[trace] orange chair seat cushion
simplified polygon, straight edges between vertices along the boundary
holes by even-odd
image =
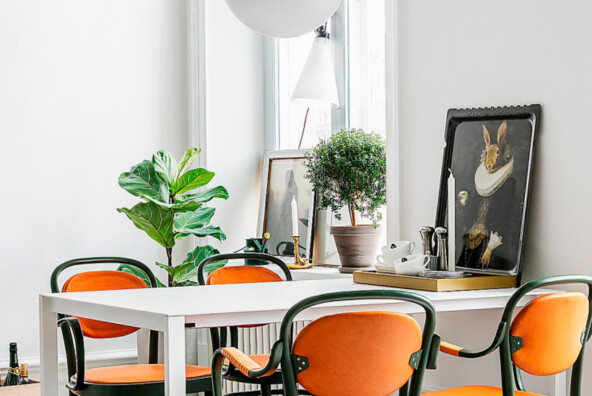
[[[502,389],[497,387],[485,386],[465,386],[461,387],[443,390],[425,393],[422,394],[422,396],[502,396]],[[527,392],[519,391],[515,391],[515,396],[545,396],[543,395]]]
[[[116,271],[92,271],[74,275],[67,280],[62,287],[62,292],[81,292],[111,290],[139,289],[148,287],[143,280],[132,274]],[[91,338],[113,338],[128,335],[138,330],[137,328],[94,320],[82,318],[78,318],[84,335]]]
[[[253,355],[246,355],[236,348],[229,347],[222,350],[222,354],[226,357],[225,364],[228,365],[229,361],[245,376],[249,376],[249,371],[254,370],[259,370],[268,364],[270,356],[269,354]],[[274,373],[274,370],[270,370],[261,377],[269,376]]]
[[[586,326],[589,308],[588,298],[582,293],[567,292],[569,293],[556,293],[542,296],[535,299],[525,306],[516,316],[511,326],[510,335],[522,338],[522,347],[512,355],[513,362],[524,371],[532,375],[543,376],[553,375],[565,371],[575,363],[582,349],[581,338]]]
[[[391,312],[357,312],[325,316],[310,323],[298,335],[294,343],[293,353],[308,359],[309,368],[297,374],[297,380],[304,388],[313,394],[327,396],[387,395],[393,393],[406,383],[415,371],[409,363],[411,355],[420,350],[422,343],[422,331],[418,323],[408,315]]]
[[[147,365],[132,365],[105,367],[86,370],[85,375],[85,383],[106,384],[133,384],[144,383],[163,382],[165,378],[164,364],[149,364]],[[186,378],[198,378],[210,376],[211,372],[210,368],[198,366],[188,366],[186,368]]]

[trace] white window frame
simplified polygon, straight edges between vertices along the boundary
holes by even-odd
[[[331,127],[333,131],[349,128],[349,93],[348,64],[348,52],[345,44],[347,40],[348,10],[348,2],[344,1],[332,18],[331,39],[335,53],[335,72],[340,105],[337,109],[333,109],[331,116],[332,123]],[[278,103],[279,93],[278,81],[279,77],[279,39],[264,37],[265,72],[265,150],[278,150],[280,146],[280,124]]]
[[[402,225],[401,221],[400,164],[398,112],[399,107],[397,91],[398,73],[398,32],[396,28],[397,12],[397,5],[395,1],[385,0],[386,11],[385,20],[386,36],[386,131],[387,155],[387,216],[384,220],[387,230],[387,241],[394,241],[400,238]],[[349,50],[346,44],[349,40],[348,34],[349,16],[349,2],[344,0],[342,4],[332,18],[331,38],[335,52],[335,68],[340,107],[332,110],[332,130],[349,129],[350,125]],[[278,150],[280,137],[278,100],[279,94],[278,86],[279,68],[278,40],[266,37],[264,42],[265,54],[265,150]]]

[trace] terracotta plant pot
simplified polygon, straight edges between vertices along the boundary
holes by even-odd
[[[380,230],[370,225],[362,225],[360,226],[331,226],[331,233],[335,240],[341,263],[340,272],[345,273],[352,273],[357,270],[365,269],[371,267],[374,263],[379,241]]]

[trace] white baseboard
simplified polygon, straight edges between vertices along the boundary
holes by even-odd
[[[101,352],[87,353],[85,361],[87,368],[92,368],[119,365],[137,364],[137,353],[136,349],[127,349],[125,350],[121,350]],[[34,357],[32,358],[25,358],[20,360],[20,363],[25,363],[29,365],[29,374],[32,379],[39,379],[40,373],[40,357]],[[65,356],[60,356],[59,359],[60,380],[66,381],[67,376],[66,360]],[[0,376],[5,377],[9,362],[8,360],[0,360]]]

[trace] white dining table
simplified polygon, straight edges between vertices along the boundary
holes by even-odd
[[[199,328],[281,322],[287,310],[302,299],[328,292],[379,289],[384,287],[355,284],[351,278],[307,280],[300,281],[170,288],[144,289],[45,294],[40,294],[40,335],[42,396],[58,396],[58,370],[57,313],[160,331],[164,332],[165,396],[186,396],[185,377],[185,324],[190,323]],[[516,289],[494,289],[490,290],[448,292],[443,293],[414,291],[430,299],[437,312],[465,311],[503,308]],[[297,320],[313,320],[328,314],[370,310],[391,310],[409,314],[422,313],[422,308],[412,303],[389,300],[357,300],[332,303],[314,307],[303,312],[298,316]],[[555,396],[566,396],[566,373],[556,377]],[[553,292],[540,288],[528,294],[520,304],[526,303],[537,296]]]

